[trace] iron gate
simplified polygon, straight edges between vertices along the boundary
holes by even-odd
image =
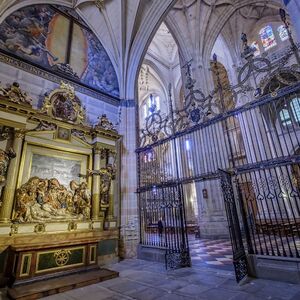
[[[244,64],[237,73],[237,85],[222,82],[220,74],[222,71],[215,55],[211,65],[216,88],[206,95],[200,90],[195,88],[195,81],[191,77],[190,64],[186,64],[186,88],[187,94],[183,105],[179,106],[169,96],[169,112],[164,114],[157,110],[155,103],[151,106],[150,112],[139,132],[138,166],[139,184],[138,188],[141,226],[141,244],[166,249],[166,263],[168,267],[182,267],[190,264],[184,212],[184,204],[182,185],[189,182],[210,181],[222,188],[232,244],[237,282],[247,274],[246,254],[256,254],[299,258],[300,244],[300,83],[299,49],[294,43],[284,16],[283,20],[288,29],[291,46],[283,53],[274,58],[254,57],[254,49],[249,46],[246,35],[242,35]],[[165,224],[163,236],[157,231],[157,221],[162,218]],[[189,152],[185,147],[189,140]]]

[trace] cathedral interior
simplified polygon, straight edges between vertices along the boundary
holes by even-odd
[[[300,299],[300,0],[290,0],[0,0],[0,299],[144,299]]]

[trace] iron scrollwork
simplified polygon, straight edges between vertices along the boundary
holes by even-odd
[[[235,202],[234,197],[234,193],[231,178],[231,174],[222,170],[219,170],[220,174],[221,183],[221,187],[223,192],[226,212],[227,212],[227,216],[232,247],[233,253],[233,262],[235,270],[236,278],[237,282],[239,282],[248,275],[247,259],[242,239],[241,231]]]
[[[172,99],[168,99],[170,108],[166,114],[155,107],[148,109],[150,113],[140,131],[140,147],[142,148],[177,134],[222,114],[239,105],[243,105],[259,98],[264,95],[269,94],[274,98],[277,94],[278,90],[286,86],[291,86],[300,81],[300,70],[299,45],[296,45],[290,33],[286,19],[282,18],[289,34],[290,46],[276,59],[272,61],[272,56],[266,58],[266,55],[254,56],[255,49],[248,45],[248,40],[246,34],[242,34],[241,38],[243,45],[243,51],[241,55],[245,62],[241,67],[237,68],[237,82],[235,85],[218,83],[215,88],[206,94],[199,89],[195,87],[196,80],[192,78],[191,69],[191,61],[184,65],[186,78],[185,88],[187,93],[184,100],[183,108],[172,110]],[[219,78],[217,63],[217,56],[214,55],[211,69],[214,75]],[[226,105],[224,94],[230,95],[232,105]],[[293,57],[295,57],[297,64],[293,63]]]

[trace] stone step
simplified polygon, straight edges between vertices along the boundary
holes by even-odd
[[[83,272],[52,279],[49,279],[24,285],[21,285],[13,288],[9,288],[7,293],[10,299],[27,300],[37,299],[48,296],[74,289],[93,284],[118,277],[120,273],[106,269],[99,269],[97,270]]]

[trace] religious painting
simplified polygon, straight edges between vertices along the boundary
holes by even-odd
[[[63,127],[57,127],[57,131],[55,137],[55,138],[67,141],[70,141],[71,139],[71,130]]]
[[[75,11],[61,6],[43,5],[26,6],[13,13],[4,20],[0,26],[0,49],[55,72],[62,69],[56,67],[70,65],[73,76],[69,73],[68,76],[100,91],[118,97],[119,91],[118,80],[114,68],[108,55],[103,46]]]
[[[63,151],[41,147],[33,145],[28,145],[26,148],[26,152],[22,162],[23,166],[20,171],[20,175],[18,185],[19,186],[23,184],[33,177],[37,177],[43,179],[47,179],[56,178],[61,184],[67,188],[69,188],[70,182],[73,180],[77,182],[81,182],[81,175],[86,175],[88,156],[75,153],[71,153]]]
[[[69,160],[58,157],[53,157],[45,155],[33,154],[30,173],[30,177],[38,177],[44,179],[56,178],[62,184],[67,188],[72,180],[79,182],[80,166],[80,162],[73,160]]]

